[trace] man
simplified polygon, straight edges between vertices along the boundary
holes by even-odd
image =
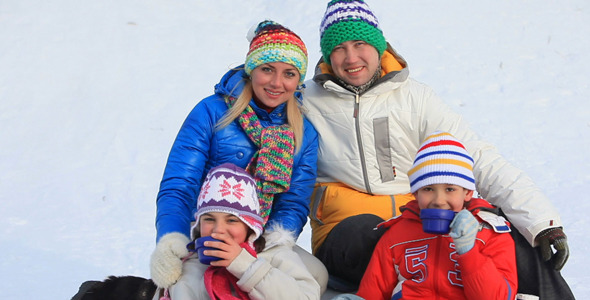
[[[377,19],[366,3],[361,0],[332,0],[328,4],[320,29],[322,58],[317,66],[314,78],[306,83],[304,103],[307,118],[312,122],[320,136],[318,164],[318,180],[311,205],[312,246],[314,254],[324,262],[331,276],[331,286],[338,288],[339,282],[344,291],[355,289],[365,270],[374,247],[382,232],[373,229],[380,222],[399,214],[399,207],[413,199],[407,173],[422,140],[434,131],[440,130],[449,132],[462,141],[475,160],[474,171],[478,184],[477,190],[481,196],[502,209],[512,223],[532,246],[539,246],[544,259],[552,261],[555,270],[560,270],[570,254],[558,211],[527,175],[506,161],[493,146],[479,139],[458,114],[454,112],[435,95],[431,88],[410,78],[406,61],[386,42]],[[556,248],[556,254],[551,249],[551,244]]]

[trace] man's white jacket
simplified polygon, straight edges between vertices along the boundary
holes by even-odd
[[[388,72],[388,67],[382,58],[382,68],[387,73],[373,86],[359,96],[337,84],[334,75],[322,74],[318,64],[314,78],[306,82],[303,104],[305,114],[319,133],[318,182],[339,182],[366,193],[378,195],[393,195],[409,193],[410,187],[407,172],[411,167],[418,148],[427,136],[437,130],[449,132],[461,141],[475,160],[474,169],[477,191],[483,198],[502,209],[509,219],[532,245],[535,236],[545,228],[562,226],[558,213],[554,206],[529,177],[502,157],[494,146],[480,139],[469,127],[463,118],[437,97],[431,88],[410,78],[406,61],[389,46],[385,56],[392,56],[403,66],[401,70]]]

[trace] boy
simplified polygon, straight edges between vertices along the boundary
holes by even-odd
[[[402,210],[402,214],[378,225],[389,229],[378,242],[368,267],[362,279],[357,295],[367,299],[514,299],[517,289],[517,273],[513,240],[509,233],[510,229],[504,219],[492,213],[495,208],[483,199],[472,198],[475,188],[475,182],[472,169],[473,161],[462,144],[449,133],[436,132],[427,137],[419,149],[412,168],[408,173],[410,178],[411,190],[416,199],[408,203]],[[451,210],[457,213],[450,226],[450,233],[446,235],[427,233],[423,231],[420,210],[433,208]]]

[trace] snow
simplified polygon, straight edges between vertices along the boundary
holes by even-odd
[[[155,199],[168,152],[183,120],[195,103],[212,92],[213,86],[227,69],[243,62],[248,46],[245,36],[251,25],[269,17],[293,29],[308,43],[311,70],[320,56],[318,27],[326,4],[315,0],[283,1],[207,1],[153,0],[55,1],[9,0],[0,2],[0,217],[0,292],[5,299],[70,299],[84,280],[102,280],[109,275],[132,275],[149,277],[149,258],[155,243]],[[590,241],[584,230],[590,223],[586,213],[590,208],[586,193],[590,185],[590,101],[590,55],[590,2],[583,0],[546,1],[500,0],[403,1],[367,0],[376,12],[387,39],[408,62],[413,77],[432,86],[447,103],[464,116],[481,136],[494,143],[507,158],[528,173],[559,208],[572,255],[562,272],[578,299],[590,299],[590,261],[587,257]],[[298,243],[309,250],[310,230],[307,226]]]

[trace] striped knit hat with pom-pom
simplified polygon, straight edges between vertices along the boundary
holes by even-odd
[[[299,71],[300,77],[299,85],[303,83],[307,71],[308,57],[306,46],[300,37],[287,28],[271,20],[266,20],[258,24],[253,31],[249,32],[247,37],[250,42],[250,46],[245,63],[245,71],[249,76],[256,67],[266,63],[283,62],[292,65]]]
[[[236,216],[255,232],[248,240],[254,242],[263,232],[263,220],[260,214],[260,206],[256,190],[256,183],[250,174],[236,165],[229,163],[225,163],[217,167],[212,168],[207,175],[203,183],[197,202],[197,211],[195,214],[196,223],[190,232],[194,232],[199,223],[199,219],[203,214],[211,212],[219,212],[231,214]]]
[[[466,150],[463,144],[457,140],[454,136],[446,132],[437,131],[427,137],[419,149],[416,156],[413,166],[408,173],[412,193],[427,185],[438,184],[450,184],[457,185],[469,190],[475,190],[475,181],[473,171],[473,159]]]
[[[363,0],[333,0],[328,3],[320,28],[320,45],[324,61],[331,66],[330,55],[335,47],[344,42],[357,40],[364,41],[376,48],[381,58],[387,47],[387,43],[379,26],[378,20],[369,7]]]

